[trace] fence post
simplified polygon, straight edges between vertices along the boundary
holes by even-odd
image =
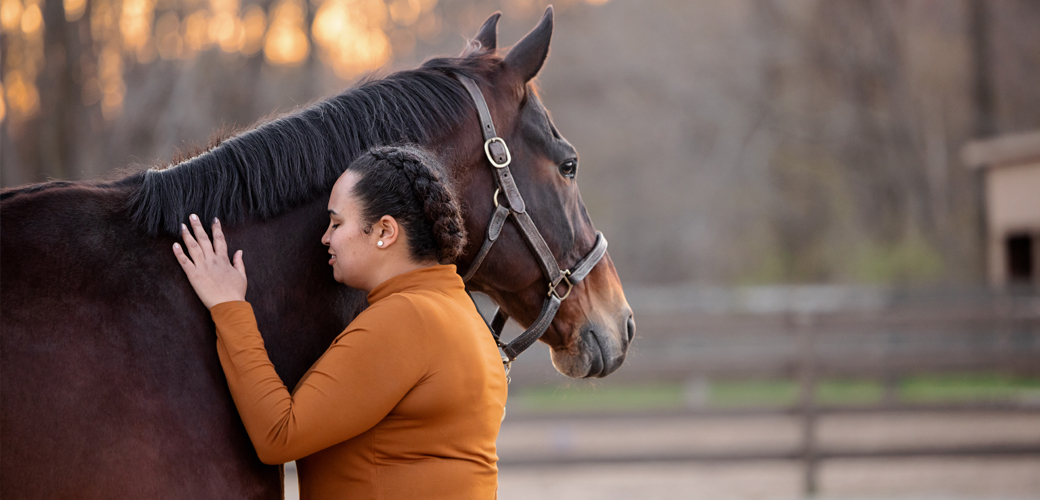
[[[899,389],[900,375],[894,358],[897,356],[898,347],[895,345],[898,341],[898,334],[890,331],[884,335],[883,339],[882,356],[882,376],[883,394],[882,405],[892,408],[897,406],[900,402]]]
[[[995,357],[1000,365],[1005,366],[1013,366],[1012,358],[1013,354],[1012,336],[1015,329],[1015,320],[1016,314],[1014,297],[1009,295],[1005,292],[998,296],[994,307],[993,322],[995,325],[994,329],[997,333],[996,344],[994,347],[995,353]]]
[[[799,339],[799,349],[801,354],[799,375],[800,395],[800,404],[802,415],[802,440],[801,447],[804,461],[803,490],[805,496],[809,498],[814,497],[818,491],[818,483],[817,479],[818,459],[816,451],[816,427],[817,413],[815,399],[816,378],[815,355],[815,331],[814,316],[808,312],[797,312],[794,317],[795,328]]]

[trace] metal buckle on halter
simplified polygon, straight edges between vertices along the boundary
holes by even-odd
[[[562,272],[562,279],[554,285],[551,281],[549,285],[548,297],[554,295],[561,301],[567,298],[571,292],[574,286],[569,278],[570,274],[570,270],[566,270]],[[568,288],[566,293],[562,296],[560,296],[556,288],[566,281]]]
[[[507,166],[511,163],[511,156],[510,151],[504,140],[501,138],[496,136],[489,139],[484,143],[484,148],[487,156],[493,167],[498,168],[503,168]],[[493,143],[500,143],[503,149],[506,157],[504,163],[498,163],[495,159],[490,149],[490,148]]]

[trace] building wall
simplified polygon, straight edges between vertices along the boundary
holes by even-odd
[[[1040,158],[1033,161],[1012,165],[990,167],[986,174],[987,223],[989,230],[989,273],[991,282],[997,285],[1002,285],[1008,282],[1008,270],[1006,240],[1012,234],[1028,234],[1033,236],[1033,250],[1034,282],[1038,281],[1037,277],[1040,273],[1037,269],[1040,264]]]

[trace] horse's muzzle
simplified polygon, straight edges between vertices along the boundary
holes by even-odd
[[[581,326],[575,342],[567,348],[554,348],[552,352],[553,363],[559,372],[573,378],[601,378],[613,373],[622,365],[626,357],[628,348],[635,334],[635,323],[630,310],[626,308],[621,320],[608,322],[589,322]]]
[[[629,312],[624,320],[612,328],[599,328],[595,325],[583,332],[582,338],[590,357],[589,369],[583,378],[599,378],[607,376],[617,370],[623,363],[627,355],[627,351],[635,332],[635,323],[631,312]]]

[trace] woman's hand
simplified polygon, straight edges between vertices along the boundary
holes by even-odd
[[[189,218],[196,237],[193,238],[187,227],[183,223],[181,231],[190,260],[177,242],[173,246],[173,251],[198,296],[206,307],[210,308],[217,304],[229,301],[244,300],[247,287],[247,282],[242,250],[238,250],[234,256],[234,263],[229,261],[226,243],[218,220],[214,219],[212,228],[213,238],[212,244],[197,216],[193,213]]]

